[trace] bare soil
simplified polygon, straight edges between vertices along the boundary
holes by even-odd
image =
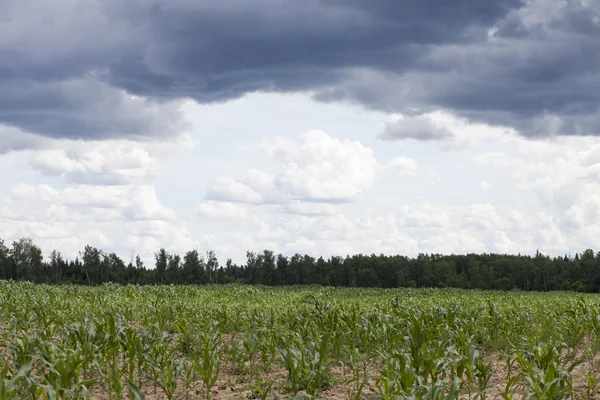
[[[270,371],[254,375],[234,373],[226,363],[222,368],[217,383],[211,390],[211,398],[216,400],[261,399],[260,394],[252,389],[267,386],[263,382],[274,383],[265,398],[270,399],[279,398],[283,400],[288,400],[295,396],[286,391],[287,371],[275,365]],[[331,370],[334,377],[334,384],[317,395],[318,399],[347,400],[354,399],[356,388],[355,383],[347,383],[353,376],[349,368],[336,364]],[[485,355],[485,361],[493,361],[493,372],[485,399],[489,400],[502,399],[500,393],[504,391],[507,381],[508,373],[506,363],[499,354]],[[587,360],[575,368],[572,373],[574,388],[579,398],[585,399],[586,375],[589,370],[598,373],[598,367],[600,363],[600,355],[594,361]],[[374,364],[367,367],[368,379],[362,391],[361,399],[374,400],[379,398],[375,385],[380,367]],[[179,383],[174,399],[179,400],[206,399],[205,390],[199,382],[194,385],[186,396],[183,382]],[[166,396],[159,387],[154,391],[152,383],[148,382],[142,385],[142,391],[147,400],[167,400]],[[514,392],[514,399],[521,399],[528,391],[525,386],[521,386]],[[518,366],[513,364],[511,376],[517,376],[520,372]],[[94,399],[108,400],[107,395],[97,394]],[[466,388],[461,395],[461,399],[470,399]],[[595,393],[589,400],[600,400],[600,393]],[[472,387],[471,399],[475,399],[476,387]]]

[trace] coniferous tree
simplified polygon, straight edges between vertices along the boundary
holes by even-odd
[[[217,284],[234,283],[277,285],[290,285],[303,284],[314,285],[378,287],[449,287],[478,289],[543,291],[564,290],[600,292],[600,253],[589,249],[571,256],[550,257],[538,251],[534,256],[498,254],[468,254],[458,255],[420,254],[414,258],[398,255],[358,254],[344,257],[334,256],[328,258],[297,254],[290,257],[267,250],[257,253],[248,250],[245,264],[237,265],[229,258],[222,268],[215,253],[207,250],[205,259],[195,250],[187,252],[183,259],[162,249],[154,254],[155,269],[147,269],[138,254],[127,266],[116,253],[106,253],[88,244],[75,260],[66,260],[58,250],[52,251],[45,263],[40,248],[28,237],[13,242],[10,250],[0,238],[0,279],[15,279],[39,282],[99,285],[106,282],[142,284],[197,284],[210,283]]]
[[[4,244],[4,240],[0,239],[0,279],[7,279],[11,278],[10,273],[10,253],[8,247]]]

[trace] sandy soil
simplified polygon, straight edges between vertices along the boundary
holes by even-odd
[[[211,398],[217,400],[250,399],[261,399],[260,395],[253,392],[252,387],[257,385],[257,382],[274,382],[266,398],[273,399],[277,396],[282,400],[290,399],[294,397],[285,391],[287,373],[284,369],[274,368],[267,373],[263,373],[259,376],[237,375],[232,372],[229,365],[224,365],[220,373],[220,378],[211,391]],[[351,372],[347,368],[337,365],[332,368],[335,383],[329,388],[321,392],[317,397],[321,399],[342,400],[354,399],[356,389],[354,383],[343,383],[352,378]],[[485,356],[485,361],[493,361],[493,372],[485,400],[501,399],[500,393],[504,390],[507,380],[507,369],[505,361],[498,354]],[[589,370],[596,370],[600,363],[600,356],[592,362],[587,361],[575,368],[572,373],[575,390],[579,394],[578,398],[585,398],[585,376]],[[374,364],[368,367],[369,380],[363,389],[361,398],[369,400],[379,398],[375,386],[378,369]],[[205,399],[206,395],[201,383],[194,384],[186,398],[183,381],[181,382],[174,398],[178,400],[190,399]],[[162,400],[168,398],[158,386],[155,394],[152,383],[146,383],[141,388],[147,400]],[[514,399],[520,399],[527,391],[525,387],[519,387],[514,394]],[[520,372],[517,365],[513,365],[511,375],[516,376]],[[600,400],[600,393],[596,393],[590,400]],[[470,399],[465,389],[461,399]],[[109,399],[104,395],[98,394],[95,399]],[[472,388],[472,398],[475,398],[476,387]]]

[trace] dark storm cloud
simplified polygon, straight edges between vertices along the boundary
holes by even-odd
[[[272,0],[244,1],[237,0],[218,6],[214,3],[185,1],[142,3],[146,40],[136,52],[111,65],[109,79],[111,83],[137,94],[170,98],[180,96],[189,96],[201,102],[221,101],[255,91],[288,91],[309,90],[333,84],[343,84],[344,73],[348,68],[365,67],[398,72],[417,65],[424,56],[426,47],[433,44],[464,42],[473,38],[467,36],[467,29],[476,26],[487,26],[502,17],[512,7],[519,6],[520,0],[501,1],[490,4],[470,0],[406,2],[392,0],[366,1],[276,1]],[[129,23],[140,23],[139,10],[132,12],[132,3],[125,2],[111,9],[113,14],[135,16]]]
[[[186,127],[174,105],[164,104],[139,98],[135,98],[120,90],[93,79],[72,79],[65,81],[38,82],[25,80],[12,81],[0,95],[0,121],[31,132],[58,137],[116,138],[121,137],[156,136],[166,136]]]
[[[349,74],[345,85],[333,85],[317,93],[317,98],[326,101],[349,99],[386,111],[419,114],[438,109],[444,109],[476,121],[509,126],[528,136],[600,134],[599,102],[600,98],[600,16],[597,5],[588,7],[574,1],[566,2],[548,0],[540,2],[521,12],[512,13],[497,25],[488,41],[438,46],[430,52],[421,67],[393,76],[376,71],[354,71]],[[553,11],[543,8],[558,5]]]
[[[0,125],[0,155],[1,155],[15,151],[34,149],[44,147],[45,143],[45,138],[24,132],[16,128],[3,125]]]
[[[203,103],[227,100],[254,91],[312,91],[323,101],[353,100],[367,107],[394,112],[418,113],[440,108],[481,121],[509,125],[523,130],[523,134],[544,133],[548,124],[560,133],[584,133],[598,126],[596,120],[599,65],[597,8],[572,1],[564,8],[555,0],[532,2],[523,8],[523,0],[373,0],[231,0],[226,2],[181,0],[135,0],[119,1],[67,0],[50,6],[38,1],[35,7],[16,0],[5,0],[0,7],[0,122],[52,137],[120,137],[170,135],[181,129],[183,118],[171,100],[191,98]],[[147,97],[132,101],[128,93]],[[487,37],[493,27],[496,34]]]
[[[454,137],[452,131],[447,128],[435,125],[429,118],[422,116],[415,116],[413,117],[407,117],[386,123],[384,128],[379,137],[385,140],[395,140],[412,139],[424,141],[434,141],[448,139]]]

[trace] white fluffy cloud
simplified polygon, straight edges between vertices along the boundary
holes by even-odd
[[[228,219],[242,219],[246,217],[247,213],[245,207],[239,204],[229,202],[211,201],[205,201],[200,204],[196,210],[197,214],[207,218]]]
[[[44,184],[37,185],[21,184],[13,188],[10,192],[0,203],[0,237],[13,240],[22,236],[29,236],[40,242],[43,248],[56,248],[73,257],[87,244],[128,253],[135,251],[147,256],[161,246],[167,246],[181,251],[195,244],[185,225],[178,220],[175,212],[160,203],[153,186],[122,186],[80,185],[59,190]]]
[[[289,212],[297,211],[301,214],[331,214],[331,203],[342,203],[359,201],[373,186],[379,173],[383,170],[390,169],[413,175],[419,167],[413,159],[401,156],[393,158],[387,165],[381,164],[376,158],[372,149],[357,141],[338,139],[322,131],[308,131],[296,139],[276,138],[264,141],[261,147],[266,155],[276,162],[277,169],[271,174],[255,169],[249,169],[239,177],[220,176],[214,181],[207,194],[209,199],[246,203],[276,203],[287,204],[285,209]],[[310,205],[310,203],[326,203],[325,206]]]
[[[296,140],[282,140],[265,146],[266,153],[282,164],[273,181],[278,190],[291,198],[303,200],[331,202],[343,202],[356,200],[372,187],[375,181],[379,165],[371,149],[357,141],[341,140],[321,131],[310,131],[303,134]]]
[[[29,166],[43,175],[60,177],[69,183],[82,184],[119,185],[136,182],[143,179],[155,177],[164,162],[176,153],[191,150],[199,144],[189,133],[183,131],[169,140],[159,139],[141,141],[121,139],[89,140],[52,139],[36,135],[14,128],[0,125],[0,155],[23,151],[27,152]]]
[[[453,135],[429,140],[378,140],[377,133],[392,116],[336,105],[317,104],[302,96],[255,95],[236,102],[212,106],[188,105],[187,114],[197,124],[190,134],[172,142],[121,140],[92,141],[50,140],[36,144],[37,136],[0,128],[0,137],[11,138],[0,158],[0,171],[11,171],[0,184],[0,238],[11,240],[30,235],[47,252],[55,248],[72,257],[88,243],[130,258],[132,251],[140,253],[152,265],[152,253],[163,247],[182,253],[190,249],[216,250],[219,257],[243,261],[247,250],[269,249],[285,253],[306,252],[315,255],[378,253],[415,255],[421,252],[452,253],[493,252],[534,254],[536,250],[556,255],[600,247],[600,140],[588,137],[551,137],[545,140],[527,140],[503,128],[478,125],[437,111],[410,122],[422,127],[434,126]],[[256,110],[261,110],[271,118],[258,118]]]
[[[229,176],[218,176],[208,190],[207,195],[208,199],[244,203],[265,203],[276,202],[280,195],[275,189],[273,181],[273,177],[261,171],[254,169],[249,169],[241,177],[237,178]]]
[[[417,163],[414,159],[407,157],[401,156],[392,158],[387,164],[387,167],[392,170],[396,171],[400,174],[414,175],[419,168]]]
[[[95,144],[85,144],[69,150],[63,149],[52,149],[37,151],[32,158],[32,164],[34,168],[45,174],[63,176],[68,182],[79,183],[90,183],[121,184],[149,177],[155,174],[159,166],[158,158],[150,154],[148,150],[138,144],[124,142],[112,143],[108,141]]]
[[[312,202],[292,201],[283,208],[283,210],[292,214],[306,215],[311,216],[328,215],[332,215],[336,213],[337,209],[337,205],[333,204],[326,203],[320,202]]]

